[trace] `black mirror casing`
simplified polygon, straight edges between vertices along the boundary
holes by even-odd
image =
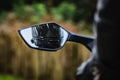
[[[54,51],[58,50],[64,46],[68,38],[69,34],[70,33],[59,25],[55,23],[45,23],[43,24],[38,24],[26,27],[27,28],[23,28],[19,30],[18,29],[19,34],[24,41],[29,47],[40,50],[50,51]]]
[[[61,26],[56,23],[52,22],[47,22],[49,23],[38,24],[34,24],[36,25],[29,26],[25,28],[23,28],[19,30],[18,29],[19,34],[24,41],[29,47],[40,50],[51,51],[55,51],[60,49],[64,46],[67,41],[77,42],[82,44],[86,47],[91,51],[92,51],[93,46],[95,38],[92,36],[88,36],[76,34],[69,31],[68,31]]]

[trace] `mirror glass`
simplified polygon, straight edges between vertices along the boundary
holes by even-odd
[[[26,43],[29,47],[43,50],[54,50],[52,51],[57,50],[60,48],[62,48],[67,40],[68,36],[68,32],[59,25],[55,23],[44,23],[46,24],[41,24],[35,25],[22,29],[19,30],[19,34],[20,34],[22,38]]]

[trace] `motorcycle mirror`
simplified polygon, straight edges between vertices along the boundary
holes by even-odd
[[[43,24],[38,24],[30,26],[26,28],[23,28],[19,30],[18,31],[20,35],[26,44],[30,47],[36,49],[42,50],[55,51],[63,47],[66,42],[68,38],[69,33],[59,25],[55,23],[45,23]]]
[[[47,22],[49,23],[37,24],[30,26],[26,27],[28,28],[23,28],[19,30],[18,29],[19,34],[26,44],[30,47],[36,49],[48,51],[54,51],[58,50],[64,46],[67,41],[71,41],[80,43],[87,47],[90,51],[92,50],[94,39],[95,38],[90,36],[80,35],[76,34],[69,31],[68,31],[61,26],[56,23],[52,22]]]

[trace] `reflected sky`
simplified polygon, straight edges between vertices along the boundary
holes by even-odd
[[[30,27],[22,30],[21,29],[21,34],[24,39],[29,45],[33,47],[38,47],[31,42],[32,38],[32,28]]]

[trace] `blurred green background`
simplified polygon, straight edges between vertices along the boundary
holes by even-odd
[[[35,24],[46,22],[55,22],[61,25],[66,29],[73,32],[78,34],[93,35],[93,17],[96,7],[96,0],[45,0],[0,0],[0,80],[75,80],[75,76],[77,67],[81,65],[81,63],[88,59],[90,55],[90,51],[89,51],[81,44],[71,42],[67,42],[67,43],[62,49],[55,52],[41,51],[29,48],[22,40],[19,36],[17,31],[21,28]]]

